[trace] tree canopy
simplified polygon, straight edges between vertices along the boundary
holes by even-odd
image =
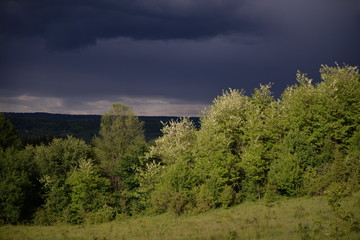
[[[279,99],[275,99],[271,91],[272,84],[261,85],[249,96],[242,90],[230,89],[222,92],[204,112],[199,128],[188,118],[183,118],[164,124],[161,136],[152,143],[145,143],[142,122],[135,116],[130,107],[122,104],[113,104],[111,109],[102,116],[99,133],[91,145],[70,136],[63,139],[54,139],[47,145],[21,147],[17,142],[16,132],[9,121],[0,115],[1,138],[0,155],[0,223],[19,223],[30,220],[39,224],[51,224],[57,222],[65,222],[73,224],[111,221],[115,216],[171,212],[176,215],[202,212],[214,208],[232,206],[246,200],[266,199],[270,201],[282,196],[292,197],[306,195],[314,195],[350,193],[360,189],[360,75],[357,67],[337,65],[333,67],[324,66],[320,69],[321,80],[315,83],[301,72],[297,73],[297,84],[287,87]]]

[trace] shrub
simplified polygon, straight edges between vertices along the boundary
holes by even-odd
[[[85,215],[85,221],[88,223],[93,224],[97,224],[107,222],[114,220],[115,216],[115,209],[112,207],[105,204],[104,206],[95,212],[91,212]]]

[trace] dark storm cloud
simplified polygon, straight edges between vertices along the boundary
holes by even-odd
[[[261,31],[261,24],[248,16],[244,10],[245,0],[200,0],[196,1],[180,0],[156,0],[152,1],[140,0],[130,0],[114,1],[110,0],[98,1],[86,1],[76,0],[72,1],[24,0],[5,0],[0,3],[0,21],[6,24],[1,24],[0,32],[10,37],[20,37],[39,36],[45,39],[49,47],[53,49],[71,49],[95,43],[97,39],[104,39],[120,37],[128,37],[139,40],[146,39],[202,39],[222,34],[241,33],[246,34]]]
[[[0,0],[0,112],[9,109],[15,111],[42,111],[82,113],[101,113],[113,102],[119,101],[134,106],[139,114],[173,114],[194,113],[206,105],[224,89],[232,88],[245,89],[249,95],[261,83],[274,82],[274,91],[277,97],[286,86],[295,83],[295,74],[298,69],[317,79],[320,64],[344,63],[360,66],[360,32],[358,28],[360,21],[360,1],[350,0],[158,0],[72,0]]]
[[[239,64],[245,64],[240,55],[250,51],[248,50],[234,49],[232,44],[220,38],[206,41],[175,41],[163,43],[163,41],[133,41],[129,39],[120,38],[109,41],[99,41],[96,47],[91,47],[84,51],[47,52],[42,46],[42,41],[28,43],[28,47],[20,42],[14,42],[8,46],[12,51],[12,56],[8,58],[7,66],[2,75],[4,87],[11,86],[24,94],[28,92],[50,96],[70,96],[81,93],[82,97],[86,95],[102,97],[117,94],[137,96],[147,95],[177,98],[186,98],[203,102],[208,101],[221,91],[221,86],[217,86],[215,91],[199,91],[202,87],[206,87],[205,82],[212,86],[217,84],[216,80],[226,84],[228,77],[239,78],[234,73]],[[254,62],[250,57],[246,61],[250,64]]]

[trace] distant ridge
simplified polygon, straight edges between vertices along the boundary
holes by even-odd
[[[4,112],[5,115],[14,115],[20,117],[38,118],[43,119],[57,119],[70,120],[89,119],[101,119],[101,115],[91,115],[83,114],[85,115],[79,114],[64,114],[56,113],[36,112],[32,113],[10,112]]]
[[[24,112],[2,112],[6,115],[15,115],[21,117],[39,118],[44,119],[66,119],[70,120],[87,119],[101,119],[102,115],[90,114],[65,114],[57,113],[37,112],[30,113]],[[177,119],[182,117],[174,116],[139,116],[138,115],[139,119],[145,119],[162,118],[166,118]],[[196,119],[199,117],[189,117],[192,118]]]
[[[43,139],[62,138],[70,135],[71,136],[82,139],[88,143],[98,134],[100,125],[101,115],[92,115],[62,114],[41,112],[29,113],[25,113],[5,112],[6,117],[10,120],[16,129],[20,138],[22,138],[24,143],[31,143],[39,138]],[[163,126],[161,122],[167,123],[172,119],[180,119],[180,117],[170,116],[139,116],[139,119],[144,122],[144,127],[145,137],[148,142],[155,139],[162,135],[161,130]],[[199,117],[190,117],[197,127],[199,126]]]

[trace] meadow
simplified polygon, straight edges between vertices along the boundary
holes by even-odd
[[[155,216],[119,217],[112,222],[94,225],[90,224],[72,225],[61,224],[50,226],[30,226],[20,225],[16,226],[8,225],[0,226],[0,239],[37,239],[41,240],[52,239],[96,239],[100,240],[121,239],[220,239],[338,239],[359,239],[359,232],[353,229],[353,222],[340,218],[329,206],[327,197],[306,197],[287,199],[283,199],[270,203],[262,200],[254,202],[246,202],[232,208],[212,210],[202,214],[177,216],[170,214],[164,214]],[[347,212],[355,219],[360,219],[360,191],[343,200],[341,207],[343,213]]]

